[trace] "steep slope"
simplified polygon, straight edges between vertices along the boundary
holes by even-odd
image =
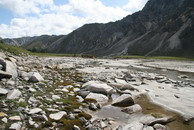
[[[192,35],[194,34],[192,30],[193,30],[193,8],[194,6],[193,1],[189,0],[150,0],[146,5],[143,10],[114,23],[102,24],[93,24],[85,25],[77,30],[68,35],[63,42],[54,49],[53,48],[47,49],[51,52],[55,52],[64,53],[86,53],[101,56],[124,55],[128,54],[141,55],[162,55],[185,56],[193,56],[194,52],[192,52],[194,44]]]
[[[160,55],[181,56],[185,56],[194,57],[194,4],[194,0],[149,0],[145,6],[142,11],[137,12],[124,18],[121,20],[116,22],[112,22],[105,24],[87,24],[74,31],[65,37],[53,38],[52,35],[50,40],[48,40],[53,42],[48,44],[47,39],[42,40],[41,44],[47,52],[60,53],[72,53],[76,54],[81,53],[90,54],[98,56],[104,56],[127,55]],[[33,43],[37,43],[36,46],[40,44],[34,40]],[[26,45],[31,46],[32,42]]]
[[[56,36],[54,35],[51,36],[47,35],[44,35],[40,36],[28,37],[16,38],[12,39],[6,38],[8,39],[3,39],[3,42],[8,43],[10,45],[15,45],[20,46],[28,50],[39,52],[45,52],[47,47],[48,47],[52,44],[56,44],[54,43],[58,41],[60,42],[60,39],[62,39],[66,37],[65,35]]]

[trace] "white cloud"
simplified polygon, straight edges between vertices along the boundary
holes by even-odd
[[[148,0],[129,0],[129,2],[126,6],[122,7],[114,7],[106,6],[99,0],[69,0],[69,3],[64,5],[55,5],[53,0],[0,0],[0,6],[9,9],[15,13],[16,17],[11,20],[10,25],[0,24],[0,37],[11,37],[32,36],[46,34],[66,34],[83,25],[83,24],[96,22],[103,23],[118,20],[124,17],[129,14],[133,11],[134,12],[131,8],[138,10],[138,9],[143,8],[138,5],[142,2]]]
[[[134,10],[137,11],[142,9],[147,2],[149,0],[129,0],[128,4],[124,6],[124,10],[125,8],[126,10],[134,12]]]

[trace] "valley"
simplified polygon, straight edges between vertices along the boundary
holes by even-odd
[[[1,62],[2,70],[0,74],[1,79],[0,83],[1,85],[0,97],[2,102],[0,106],[1,110],[0,115],[0,129],[21,129],[25,128],[36,129],[94,129],[113,130],[117,129],[121,130],[132,129],[138,130],[149,129],[160,129],[193,130],[194,126],[193,100],[194,84],[193,78],[194,74],[193,61],[174,61],[164,60],[142,59],[106,59],[92,58],[70,57],[47,57],[23,56],[18,56],[1,53]],[[6,66],[13,68],[4,72]]]

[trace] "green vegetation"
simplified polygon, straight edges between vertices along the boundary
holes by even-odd
[[[20,107],[24,107],[24,108],[28,105],[27,102],[23,101],[21,102],[19,102],[18,105]]]
[[[30,54],[30,52],[26,50],[19,47],[15,46],[8,45],[4,43],[1,41],[0,42],[0,49],[1,51],[5,51],[13,54],[18,55]]]
[[[162,56],[140,56],[132,55],[129,55],[125,56],[117,56],[113,58],[126,59],[149,59],[164,60],[177,60],[186,61],[190,61],[194,60],[194,59],[182,57],[176,57]]]
[[[17,55],[26,55],[26,54],[34,56],[43,57],[76,57],[91,58],[95,58],[94,56],[86,54],[64,54],[48,53],[41,53],[33,52],[29,51],[17,46],[14,46],[3,43],[3,41],[0,41],[0,51],[4,51]],[[194,60],[193,58],[181,57],[177,57],[161,56],[143,56],[131,55],[128,55],[124,56],[117,56],[112,58],[127,59],[150,59],[167,60],[175,60],[188,61],[192,61]]]

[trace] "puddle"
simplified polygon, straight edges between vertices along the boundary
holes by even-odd
[[[180,115],[177,113],[166,109],[160,106],[149,101],[149,98],[148,100],[147,96],[144,95],[140,97],[136,102],[137,104],[141,104],[139,105],[141,106],[143,110],[143,114],[151,114],[157,116],[172,116],[176,118],[176,120],[175,121],[168,124],[166,125],[172,130],[194,130],[194,122],[192,122],[189,124],[185,124],[182,119]]]
[[[149,115],[165,117],[170,116],[175,117],[176,119],[175,121],[170,123],[166,125],[171,130],[194,130],[194,122],[187,124],[184,123],[181,117],[178,113],[168,110],[158,105],[151,102],[150,101],[145,95],[143,95],[138,99],[136,101],[137,105],[138,104],[142,107],[143,111],[142,113],[132,114],[128,114],[121,111],[122,107],[115,107],[111,105],[111,100],[98,111],[96,112],[92,112],[91,114],[96,117],[99,118],[105,118],[109,117],[112,118],[121,125],[125,125],[130,123],[136,120],[138,120],[145,115]],[[119,96],[117,95],[113,95],[113,100],[117,97]]]

